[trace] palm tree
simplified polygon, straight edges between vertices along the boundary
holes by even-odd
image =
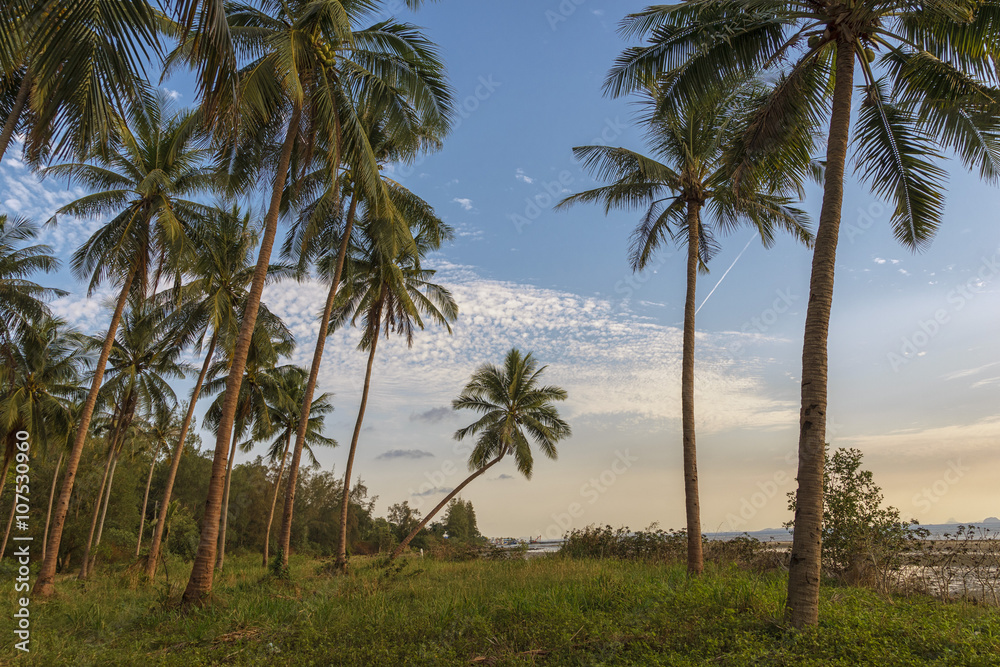
[[[325,147],[332,180],[336,180],[342,155],[350,153],[371,154],[355,114],[350,113],[352,96],[360,90],[392,114],[397,124],[419,123],[422,117],[446,126],[452,97],[434,48],[414,27],[383,21],[367,31],[354,30],[354,24],[380,6],[372,0],[323,0],[283,2],[260,0],[255,5],[238,5],[226,15],[236,54],[252,60],[237,76],[223,75],[237,85],[225,86],[210,102],[226,120],[217,124],[226,146],[220,161],[229,172],[232,189],[247,188],[264,163],[273,166],[273,178],[261,245],[226,388],[198,551],[183,601],[195,605],[211,591],[223,492],[223,471],[237,409],[236,403],[272,250],[286,182],[294,154],[296,173],[306,173],[318,146]],[[371,185],[378,182],[378,164],[372,155],[359,177]],[[198,34],[177,53],[177,58],[197,56]],[[401,99],[411,101],[409,105],[393,104]]]
[[[269,557],[269,541],[278,494],[291,442],[291,438],[298,430],[300,416],[298,410],[306,385],[309,372],[302,368],[291,366],[276,378],[280,389],[269,398],[268,408],[270,428],[261,428],[265,422],[261,420],[255,434],[255,440],[260,441],[274,438],[269,447],[267,456],[272,465],[280,459],[280,464],[275,478],[274,491],[268,517],[263,550],[263,567],[267,568]],[[304,448],[314,467],[319,465],[312,449],[314,445],[330,447],[338,446],[336,440],[324,436],[325,416],[332,413],[334,409],[330,402],[331,394],[324,393],[312,401],[306,427],[306,442]]]
[[[165,317],[161,310],[147,302],[134,305],[124,316],[109,357],[107,380],[102,389],[99,406],[111,406],[111,417],[108,427],[108,455],[105,471],[106,483],[99,488],[106,495],[99,523],[96,510],[102,506],[100,492],[79,578],[85,579],[93,566],[89,559],[95,527],[98,531],[97,543],[103,530],[103,519],[109,502],[116,464],[126,442],[133,439],[126,437],[136,419],[162,412],[171,413],[176,403],[176,397],[167,380],[183,378],[186,369],[178,360],[182,349],[175,345],[175,333],[165,326]],[[94,338],[94,347],[100,344],[101,340]]]
[[[751,120],[743,141],[749,156],[767,151],[788,128],[817,124],[829,116],[823,202],[816,236],[804,339],[795,526],[786,607],[791,625],[799,627],[818,623],[828,362],[827,342],[857,67],[861,72],[863,98],[856,122],[854,152],[856,168],[873,191],[896,204],[891,222],[896,239],[914,251],[928,246],[942,219],[944,171],[936,164],[943,150],[953,150],[969,168],[978,168],[983,177],[994,182],[1000,174],[1000,101],[993,62],[1000,52],[995,7],[979,0],[951,0],[918,4],[902,1],[838,0],[781,2],[740,0],[733,2],[695,2],[653,7],[625,18],[621,28],[626,35],[648,36],[648,43],[622,53],[605,86],[614,96],[637,89],[652,77],[666,75],[671,81],[669,96],[677,102],[694,99],[729,79],[767,72],[778,80]]]
[[[425,239],[425,234],[417,233],[413,235],[419,251],[416,255],[405,251],[387,255],[377,240],[368,238],[351,260],[345,281],[334,305],[332,320],[334,331],[350,321],[355,326],[361,319],[363,331],[359,349],[369,352],[360,406],[353,433],[344,476],[340,523],[340,534],[335,570],[347,572],[347,528],[351,474],[368,398],[375,355],[379,338],[384,335],[388,339],[392,333],[404,336],[408,346],[412,345],[415,327],[423,328],[421,313],[445,327],[451,333],[450,322],[457,319],[458,307],[448,290],[429,281],[436,272],[420,268],[421,254],[438,245]],[[434,229],[444,229],[450,237],[450,229],[440,220]]]
[[[69,401],[57,419],[51,422],[53,439],[50,445],[48,454],[51,455],[51,449],[57,450],[59,454],[52,478],[47,508],[45,525],[43,531],[42,556],[43,561],[47,553],[49,528],[59,475],[63,461],[73,442],[75,431],[83,405],[83,394],[79,391],[79,398]]]
[[[560,387],[539,384],[541,375],[547,367],[539,367],[531,353],[525,354],[515,347],[508,352],[501,367],[485,363],[476,370],[458,398],[451,403],[454,409],[470,409],[482,415],[477,421],[455,432],[455,440],[478,435],[475,447],[469,457],[469,469],[474,472],[446,496],[410,533],[395,549],[391,558],[401,555],[410,542],[430,521],[443,508],[472,481],[483,474],[509,454],[513,455],[519,472],[530,480],[533,468],[532,440],[547,458],[557,459],[556,443],[572,435],[570,426],[560,418],[553,402],[566,400],[567,392]]]
[[[72,262],[74,273],[82,279],[88,277],[90,294],[104,281],[112,281],[119,286],[118,298],[96,366],[94,376],[69,457],[50,536],[51,550],[40,569],[35,589],[41,596],[52,594],[56,560],[77,469],[120,320],[130,295],[141,301],[150,287],[155,288],[162,271],[170,268],[169,262],[178,255],[186,240],[185,228],[188,221],[203,213],[204,207],[181,198],[201,192],[212,184],[212,175],[201,166],[206,152],[200,145],[197,115],[188,112],[167,119],[164,100],[155,99],[127,119],[116,117],[116,146],[109,155],[94,154],[91,162],[66,164],[48,168],[44,173],[75,179],[98,191],[62,207],[57,213],[84,217],[113,214],[113,218],[100,228],[74,255]]]
[[[234,85],[232,73],[236,65],[236,55],[226,9],[226,0],[168,0],[167,5],[174,8],[177,18],[177,27],[182,40],[192,37],[189,41],[191,46],[185,53],[187,61],[198,69],[198,82],[200,91],[214,109],[217,105],[216,100],[230,91]],[[355,11],[365,11],[374,12],[382,3],[376,0],[364,0],[350,3]],[[405,6],[413,11],[423,5],[423,0],[404,0]],[[0,49],[5,45],[0,40]]]
[[[142,542],[146,521],[146,512],[148,504],[149,492],[154,470],[161,451],[167,447],[169,442],[176,440],[183,442],[179,437],[181,426],[178,422],[173,411],[158,410],[154,412],[153,416],[148,425],[147,435],[151,445],[152,445],[150,467],[145,488],[140,518],[139,532],[137,541],[136,558],[140,555]]]
[[[306,406],[310,405],[317,382],[335,299],[339,288],[348,248],[355,234],[354,224],[359,210],[379,210],[379,203],[387,200],[390,205],[381,207],[385,216],[367,216],[366,220],[379,226],[365,229],[368,236],[383,239],[383,243],[406,243],[411,224],[422,230],[426,242],[437,248],[451,233],[450,228],[443,227],[428,204],[398,183],[382,174],[376,193],[363,191],[363,182],[354,178],[356,156],[346,155],[345,169],[340,181],[322,191],[317,198],[303,207],[297,220],[290,230],[282,251],[284,256],[296,259],[300,271],[304,272],[313,259],[331,286],[320,318],[316,344],[309,376],[299,409],[299,425],[290,468],[279,544],[286,564],[290,548],[292,520],[299,465],[305,440]],[[363,117],[369,142],[380,164],[411,161],[421,147],[434,147],[436,143],[435,128],[397,129],[391,134],[383,116],[372,117],[375,111],[369,108]],[[311,192],[313,184],[325,184],[325,178],[320,174],[305,178],[298,184],[303,192]],[[343,194],[347,195],[349,203],[343,208]]]
[[[0,331],[0,347],[5,358],[10,362],[15,338],[25,327],[49,314],[48,308],[43,300],[49,297],[66,295],[65,291],[43,287],[29,280],[29,276],[38,271],[49,273],[56,271],[60,265],[58,259],[51,254],[51,247],[44,245],[21,246],[24,242],[31,242],[38,234],[38,227],[26,219],[0,214],[0,320],[6,324]]]
[[[0,39],[0,89],[6,98],[0,107],[5,113],[0,138],[0,161],[8,149],[16,131],[26,134],[25,152],[31,162],[36,163],[51,156],[88,155],[94,147],[108,146],[115,131],[117,110],[135,105],[150,95],[143,64],[148,58],[159,54],[158,31],[158,12],[146,0],[7,0],[0,12],[0,23],[5,26]]]
[[[258,236],[251,223],[251,218],[235,207],[229,211],[216,209],[189,229],[191,252],[185,254],[183,272],[192,278],[181,288],[176,316],[184,321],[178,326],[184,335],[178,344],[184,346],[193,338],[198,350],[204,349],[206,337],[208,342],[201,371],[194,387],[172,456],[146,562],[147,580],[152,581],[157,566],[173,488],[187,436],[194,417],[195,407],[206,380],[221,337],[224,348],[232,345],[238,336],[241,315],[254,274],[254,257]],[[275,280],[289,274],[287,267],[272,264],[268,271],[268,279]],[[172,294],[164,294],[163,308],[170,308],[176,301]]]
[[[15,455],[16,432],[26,431],[32,434],[34,444],[42,451],[51,452],[58,448],[60,433],[64,433],[67,427],[69,405],[80,396],[79,382],[87,361],[84,340],[62,320],[43,316],[31,326],[23,327],[20,344],[12,348],[8,363],[0,364],[0,441],[3,445],[3,465],[0,474],[0,494],[2,494],[10,465]],[[6,536],[0,551],[1,557],[6,543]]]
[[[775,228],[787,230],[804,242],[811,241],[803,212],[790,206],[790,199],[750,174],[744,174],[738,192],[732,185],[733,174],[726,151],[740,135],[740,123],[747,108],[747,97],[721,90],[683,108],[662,110],[658,91],[644,91],[644,105],[650,110],[643,119],[648,139],[660,161],[624,148],[591,145],[574,149],[574,154],[588,170],[612,184],[570,196],[561,202],[560,208],[580,203],[603,203],[606,213],[615,207],[644,209],[642,221],[634,232],[631,261],[633,271],[644,270],[655,251],[669,238],[687,246],[687,269],[682,361],[682,442],[687,532],[687,569],[692,575],[702,574],[703,560],[695,433],[694,386],[696,287],[698,271],[704,269],[717,248],[713,226],[705,224],[703,213],[711,219],[715,228],[729,233],[738,223],[754,225],[765,245],[773,244]],[[799,156],[808,163],[809,154]],[[803,171],[797,166],[790,173]]]

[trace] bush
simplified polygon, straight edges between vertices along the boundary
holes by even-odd
[[[664,531],[654,523],[645,530],[632,532],[628,526],[614,529],[609,525],[602,526],[588,526],[583,529],[573,530],[567,535],[558,553],[571,558],[611,558],[623,560],[633,560],[673,562],[683,559],[686,554],[686,531]]]
[[[434,559],[447,562],[462,562],[480,559],[497,560],[519,559],[523,557],[527,549],[527,544],[517,548],[502,548],[483,541],[465,541],[453,539],[448,539],[435,543],[429,551],[429,555]]]
[[[824,503],[822,537],[823,543],[823,567],[849,583],[885,587],[893,574],[899,570],[904,552],[918,547],[920,542],[929,533],[925,530],[912,528],[919,522],[901,520],[899,510],[893,507],[882,507],[883,496],[880,488],[874,483],[872,472],[861,469],[862,451],[840,448],[831,456],[827,452],[824,470]],[[789,509],[795,511],[795,496],[789,492]],[[794,527],[794,520],[787,523],[785,527]]]
[[[190,510],[186,506],[170,503],[173,507],[167,518],[167,527],[168,533],[166,541],[167,550],[180,557],[186,562],[192,561],[195,557],[200,537],[200,530]]]

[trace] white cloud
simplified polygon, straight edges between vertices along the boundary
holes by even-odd
[[[534,183],[534,178],[527,175],[522,168],[517,168],[515,178],[525,183],[530,184]]]
[[[447,404],[464,384],[473,369],[483,362],[498,362],[512,345],[534,353],[540,362],[550,365],[547,380],[567,388],[566,416],[574,419],[611,417],[640,425],[640,430],[656,431],[675,425],[680,413],[681,331],[677,328],[649,323],[605,300],[522,284],[482,279],[472,268],[438,262],[435,281],[451,289],[461,313],[451,335],[434,325],[416,335],[411,350],[398,338],[380,343],[376,364],[378,403],[395,414],[409,414],[429,404]],[[753,371],[762,362],[742,357],[739,370],[724,349],[733,336],[704,334],[699,339],[699,370],[696,387],[699,398],[699,429],[706,434],[734,428],[769,429],[796,423],[797,404],[770,398]],[[308,365],[313,351],[316,309],[327,289],[314,281],[301,284],[285,283],[266,288],[264,302],[285,320],[300,344],[293,363]],[[320,376],[321,386],[341,396],[360,393],[366,358],[357,351],[358,331],[350,329],[336,332],[329,339]]]
[[[177,100],[184,96],[180,92],[165,87],[161,89],[170,100]]]
[[[473,208],[473,204],[471,199],[465,198],[455,198],[451,201],[460,205],[465,210],[470,212]]]

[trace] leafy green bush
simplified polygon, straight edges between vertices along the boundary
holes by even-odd
[[[588,526],[582,529],[576,529],[567,534],[559,553],[570,558],[610,558],[622,560],[633,560],[674,562],[684,558],[686,551],[686,531],[662,530],[654,523],[645,530],[633,531],[627,526],[614,529],[609,525],[602,526]]]
[[[840,448],[831,455],[826,454],[824,482],[823,543],[823,564],[825,569],[853,584],[884,585],[901,564],[903,552],[917,548],[929,532],[924,529],[913,529],[918,522],[901,520],[899,510],[893,507],[883,507],[881,488],[874,483],[872,472],[861,469],[863,453],[856,449]],[[795,512],[795,493],[789,493],[789,509]],[[794,527],[794,520],[787,523],[785,527]]]
[[[166,539],[167,550],[180,557],[186,562],[193,561],[196,554],[200,536],[200,530],[190,510],[186,507],[174,501],[168,511],[166,527],[167,534]]]

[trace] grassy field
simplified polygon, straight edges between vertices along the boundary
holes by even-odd
[[[349,577],[327,577],[317,560],[292,559],[292,584],[266,577],[257,556],[232,557],[216,583],[216,596],[211,606],[184,614],[177,605],[187,572],[173,566],[170,588],[161,577],[153,587],[142,587],[132,573],[104,574],[87,583],[60,580],[56,599],[32,602],[32,651],[29,656],[13,650],[7,630],[0,664],[52,666],[171,665],[430,665],[1000,665],[1000,610],[963,603],[943,603],[924,596],[885,598],[863,589],[824,586],[820,628],[805,632],[790,631],[781,621],[785,582],[781,573],[755,574],[740,570],[710,568],[702,579],[688,579],[683,567],[612,561],[574,560],[552,557],[513,561],[443,562],[413,558],[400,568],[381,569],[373,560],[354,559]],[[6,623],[10,623],[14,594],[4,595]]]

